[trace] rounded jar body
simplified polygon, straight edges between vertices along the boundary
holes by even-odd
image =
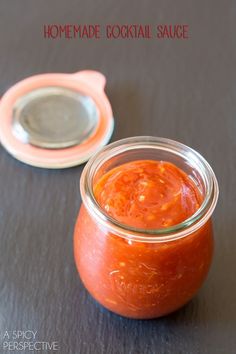
[[[159,317],[175,311],[189,301],[198,291],[207,275],[212,260],[213,250],[213,236],[211,216],[216,204],[218,196],[218,185],[214,174],[210,166],[198,153],[182,144],[167,139],[146,137],[138,137],[119,141],[108,146],[90,160],[83,172],[81,179],[81,193],[83,201],[76,224],[74,236],[74,250],[76,263],[82,282],[93,297],[106,308],[118,314],[126,317],[144,319]],[[194,215],[180,224],[165,229],[151,230],[136,229],[121,224],[107,215],[105,211],[100,208],[93,194],[93,187],[104,174],[113,168],[128,162],[142,159],[162,160],[172,162],[188,174],[197,185],[203,197],[203,203]]]

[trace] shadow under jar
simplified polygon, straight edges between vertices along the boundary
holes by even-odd
[[[188,302],[196,293],[201,286],[208,272],[212,260],[213,248],[213,235],[211,217],[218,199],[218,184],[213,171],[205,159],[198,153],[192,149],[180,143],[168,139],[151,137],[134,137],[115,142],[106,147],[89,160],[82,174],[80,187],[83,202],[77,220],[74,236],[74,251],[76,263],[82,282],[93,297],[106,308],[122,316],[140,319],[156,318],[173,312]],[[140,160],[147,161],[163,161],[171,163],[185,173],[198,190],[202,200],[201,204],[194,214],[178,224],[156,229],[142,229],[121,222],[111,216],[98,202],[95,196],[94,189],[101,179],[108,173],[118,167],[131,162]]]

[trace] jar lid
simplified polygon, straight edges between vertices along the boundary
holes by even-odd
[[[10,154],[21,161],[34,166],[45,168],[65,168],[80,164],[86,161],[101,147],[107,144],[113,132],[114,122],[111,106],[104,90],[106,80],[103,74],[96,71],[85,70],[74,74],[45,74],[33,76],[21,81],[9,89],[2,98],[0,104],[0,139],[2,144]]]

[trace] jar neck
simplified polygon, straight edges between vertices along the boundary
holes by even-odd
[[[83,171],[80,184],[82,199],[86,208],[99,225],[112,233],[124,238],[135,241],[144,242],[165,242],[174,240],[185,237],[194,232],[206,223],[211,216],[215,208],[219,195],[218,184],[214,172],[208,163],[199,153],[183,144],[169,139],[152,137],[133,137],[118,141],[107,146],[90,159]],[[203,201],[200,207],[192,216],[181,223],[167,228],[147,230],[130,227],[120,223],[109,215],[99,205],[94,195],[93,188],[99,179],[107,172],[113,168],[127,162],[141,159],[169,161],[175,164],[187,173],[191,179],[195,182],[203,196]]]

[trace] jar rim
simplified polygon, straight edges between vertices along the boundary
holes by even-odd
[[[207,220],[211,217],[217,203],[219,192],[218,183],[215,175],[211,167],[204,157],[196,151],[188,146],[177,141],[165,138],[148,136],[136,136],[119,140],[104,147],[91,158],[86,165],[82,173],[80,183],[81,196],[84,204],[87,209],[97,220],[100,224],[113,233],[117,235],[132,241],[147,242],[163,242],[172,241],[186,236],[192,233],[205,224]],[[205,179],[206,187],[206,191],[204,199],[199,209],[187,219],[180,223],[167,228],[151,229],[144,229],[132,227],[121,223],[112,217],[100,206],[95,197],[93,191],[93,177],[97,170],[112,157],[116,156],[125,151],[132,150],[141,148],[152,148],[166,151],[179,156],[189,161],[200,170]]]

